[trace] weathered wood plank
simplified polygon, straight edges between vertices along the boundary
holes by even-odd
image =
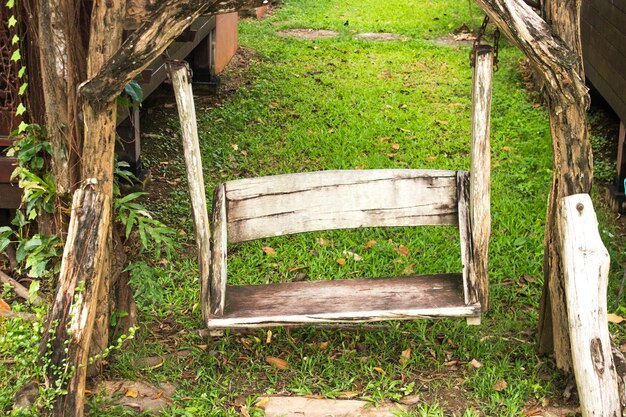
[[[489,46],[482,46],[477,49],[473,72],[472,107],[472,125],[470,183],[470,197],[469,202],[472,250],[469,286],[470,290],[469,303],[479,302],[484,312],[488,310],[488,253],[491,228],[490,193],[491,184],[490,157],[490,121],[492,90],[493,58],[493,49]]]
[[[214,195],[212,225],[211,252],[212,257],[211,261],[210,282],[211,287],[210,308],[210,313],[213,315],[221,316],[224,310],[226,289],[227,273],[227,217],[224,185],[222,184],[217,187]]]
[[[302,282],[249,286],[228,286],[224,316],[212,316],[208,322],[209,328],[256,327],[266,327],[275,325],[396,320],[437,317],[475,317],[480,315],[480,305],[465,305],[461,274],[442,274],[389,278]]]
[[[454,225],[458,224],[456,185],[456,171],[400,170],[348,170],[344,171],[326,171],[292,174],[233,181],[226,183],[229,242],[238,242],[266,237],[311,231],[349,228],[387,226]]]
[[[559,242],[563,263],[565,290],[573,367],[583,416],[595,416],[612,417],[621,415],[617,376],[616,376],[607,319],[607,295],[608,277],[610,258],[598,232],[598,224],[590,196],[586,194],[578,194],[560,199],[558,224]]]
[[[183,61],[169,61],[166,66],[170,75],[176,99],[181,127],[183,145],[193,217],[198,257],[200,279],[202,312],[205,320],[209,317],[207,302],[210,298],[210,289],[209,278],[211,261],[210,244],[210,228],[206,203],[205,189],[194,102],[192,89],[189,77],[189,66]]]

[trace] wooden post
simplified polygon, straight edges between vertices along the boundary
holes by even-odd
[[[490,172],[490,119],[492,88],[493,62],[493,50],[489,45],[477,46],[474,65],[472,99],[471,165],[470,172],[470,219],[472,235],[471,255],[473,260],[469,275],[471,292],[469,296],[469,303],[480,302],[483,313],[488,310],[489,305],[488,272],[488,248],[491,229],[490,190],[491,181]]]
[[[59,280],[59,287],[41,343],[42,351],[47,352],[45,361],[49,361],[47,370],[50,386],[56,386],[59,377],[65,375],[68,369],[73,370],[66,385],[67,394],[55,399],[54,416],[83,416],[86,369],[89,349],[95,318],[98,291],[105,263],[104,254],[101,248],[105,247],[111,225],[111,200],[106,194],[86,189],[78,189],[74,195],[67,241],[65,245]]]
[[[227,234],[228,222],[227,218],[226,193],[224,184],[220,184],[215,190],[213,202],[212,224],[211,255],[210,288],[210,313],[217,316],[222,316],[224,311],[225,303],[225,297],[227,278],[227,245],[228,239]]]
[[[193,94],[189,77],[189,68],[187,63],[183,61],[168,61],[167,67],[172,83],[176,99],[180,121],[192,209],[198,254],[198,258],[201,292],[201,304],[202,312],[205,323],[209,320],[209,307],[210,289],[209,282],[210,256],[210,229],[206,201],[205,189],[196,118]]]
[[[617,376],[615,370],[607,317],[607,289],[610,258],[598,232],[598,225],[591,199],[588,194],[578,194],[560,199],[558,229],[560,249],[562,258],[573,367],[583,416],[617,417],[621,415]]]

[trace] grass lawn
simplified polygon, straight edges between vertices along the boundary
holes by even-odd
[[[131,271],[141,316],[136,338],[110,357],[105,379],[133,379],[178,386],[165,416],[263,416],[263,410],[254,406],[259,396],[267,394],[308,395],[336,398],[357,398],[380,402],[419,394],[420,400],[406,416],[523,416],[530,411],[563,404],[565,382],[549,359],[536,354],[535,334],[542,283],[543,238],[546,204],[552,173],[550,134],[546,109],[530,94],[520,73],[522,54],[503,38],[501,43],[499,71],[494,74],[492,114],[492,234],[490,250],[490,310],[479,327],[468,327],[463,320],[396,322],[351,328],[315,328],[227,331],[223,337],[206,340],[195,331],[202,328],[193,228],[175,109],[154,109],[146,122],[145,162],[152,169],[154,189],[161,193],[149,203],[156,216],[179,230],[184,251],[174,259],[136,264]],[[388,1],[383,4],[372,0],[286,0],[268,19],[240,22],[240,42],[249,61],[240,87],[217,105],[198,97],[198,123],[208,199],[217,183],[230,179],[313,170],[395,168],[469,169],[471,71],[468,45],[442,44],[438,39],[464,24],[471,26],[468,2],[460,0]],[[319,232],[234,245],[230,250],[229,280],[243,284],[460,271],[457,229],[425,228]],[[615,295],[620,279],[621,243],[607,215],[600,214],[603,236],[607,238],[615,265],[609,298],[610,311],[617,313]],[[311,40],[278,36],[278,32],[298,27],[338,31],[337,37]],[[122,416],[130,413],[94,395],[90,401],[91,416]],[[366,32],[388,32],[404,35],[402,40],[381,42],[360,40],[353,35]],[[30,334],[19,321],[3,324],[16,334]],[[4,355],[16,354],[25,341],[0,351]],[[163,357],[156,365],[145,366],[145,357]],[[474,27],[483,19],[479,9],[473,8]],[[266,359],[279,358],[289,366],[275,367]],[[3,398],[0,409],[11,403]]]

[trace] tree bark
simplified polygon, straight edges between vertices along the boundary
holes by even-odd
[[[592,158],[586,116],[589,99],[581,70],[582,57],[578,48],[570,49],[562,39],[568,39],[574,45],[580,45],[577,20],[566,22],[578,14],[580,0],[558,3],[559,16],[564,18],[558,23],[561,27],[553,29],[526,4],[518,0],[476,0],[509,38],[514,43],[524,52],[543,78],[549,110],[553,149],[553,182],[547,210],[544,270],[546,287],[543,298],[539,332],[540,347],[543,352],[549,352],[552,344],[556,357],[557,366],[566,372],[571,372],[571,356],[567,326],[567,313],[563,287],[563,277],[556,230],[556,207],[560,198],[574,194],[590,192],[592,181]]]
[[[72,207],[71,219],[68,231],[68,239],[65,245],[57,294],[41,341],[40,352],[46,356],[47,374],[50,386],[56,386],[57,382],[67,389],[67,394],[59,396],[55,401],[53,412],[55,416],[82,416],[83,412],[86,368],[91,337],[96,311],[97,293],[105,264],[101,248],[106,245],[111,223],[111,202],[108,196],[89,189],[80,189],[75,192]],[[63,375],[67,375],[70,370],[68,381],[58,380]]]

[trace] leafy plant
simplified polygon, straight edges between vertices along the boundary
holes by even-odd
[[[153,248],[155,258],[159,257],[161,252],[165,251],[168,256],[172,256],[172,250],[177,247],[177,243],[174,239],[176,231],[158,220],[153,218],[143,205],[139,204],[136,200],[147,193],[143,192],[134,192],[114,201],[114,206],[119,219],[124,226],[125,232],[125,238],[128,239],[132,231],[136,230],[139,237],[140,251],[144,251]]]
[[[25,205],[24,209],[28,220],[35,220],[42,212],[53,213],[57,197],[54,179],[50,173],[48,163],[51,152],[51,146],[45,135],[45,131],[40,125],[31,124],[26,127],[22,133],[13,132],[14,137],[19,137],[8,150],[7,155],[16,157],[18,165],[12,174],[11,179],[17,178],[20,186],[23,190],[22,200]]]

